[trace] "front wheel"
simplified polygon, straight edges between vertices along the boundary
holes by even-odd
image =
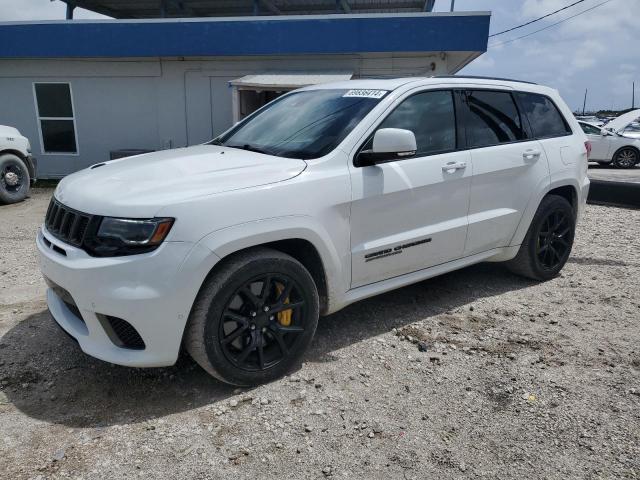
[[[575,216],[573,208],[565,198],[555,195],[547,195],[543,199],[533,219],[522,244],[515,258],[507,262],[507,267],[516,274],[536,280],[543,281],[554,278],[564,266],[569,257],[574,240],[575,228]]]
[[[30,185],[30,179],[29,172],[26,165],[21,158],[12,154],[2,154],[0,157],[0,203],[9,204],[20,202],[25,199],[28,193]]]
[[[185,345],[192,358],[210,374],[227,383],[242,386],[256,385],[273,380],[285,374],[295,366],[308,346],[316,330],[319,314],[319,298],[315,283],[308,271],[295,259],[278,251],[260,248],[241,253],[225,261],[214,274],[206,280],[197,298],[191,313],[185,334]]]
[[[640,162],[640,158],[638,154],[638,151],[633,148],[629,147],[625,147],[617,151],[613,158],[612,163],[616,168],[633,168],[636,164]]]

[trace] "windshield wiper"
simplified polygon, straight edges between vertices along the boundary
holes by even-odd
[[[263,154],[267,154],[271,155],[273,154],[269,151],[249,144],[246,144],[242,145],[226,145],[227,147],[240,149],[254,152]]]

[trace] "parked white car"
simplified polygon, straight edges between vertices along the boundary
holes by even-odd
[[[24,200],[28,193],[31,183],[36,180],[36,160],[31,154],[31,149],[29,141],[26,137],[22,136],[16,128],[0,125],[0,204],[6,204],[15,203]]]
[[[640,163],[640,138],[629,137],[624,132],[628,125],[626,125],[617,130],[611,130],[607,128],[602,128],[580,120],[579,124],[582,129],[591,143],[592,149],[589,157],[591,161],[595,161],[602,165],[610,165],[617,168],[631,168]]]
[[[319,316],[333,313],[356,301],[479,262],[506,262],[513,271],[536,280],[550,280],[565,266],[573,243],[576,220],[586,201],[589,184],[586,174],[588,141],[570,111],[555,89],[502,79],[454,78],[360,80],[314,86],[284,94],[208,144],[98,164],[63,179],[57,187],[37,239],[42,271],[48,283],[47,302],[54,319],[88,354],[113,363],[140,367],[173,365],[182,344],[205,370],[229,384],[250,385],[278,378],[296,365],[314,335]]]

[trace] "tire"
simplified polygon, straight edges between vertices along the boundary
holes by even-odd
[[[311,341],[317,326],[319,314],[319,298],[315,282],[303,265],[293,258],[276,250],[264,248],[256,248],[237,254],[224,261],[216,271],[205,281],[194,303],[185,331],[184,344],[191,357],[206,371],[223,382],[240,386],[251,386],[275,380],[290,371],[298,362]],[[293,309],[285,309],[288,304],[294,305]]]
[[[571,205],[565,198],[555,195],[547,195],[543,199],[535,214],[521,246],[515,258],[507,262],[507,267],[515,274],[540,281],[545,281],[554,278],[561,271],[569,257],[574,240],[575,230],[575,213]],[[559,222],[558,227],[554,230],[554,225]]]
[[[635,148],[631,147],[623,147],[617,151],[614,155],[611,163],[614,167],[619,168],[632,168],[640,162],[640,153]]]
[[[30,183],[30,177],[28,169],[23,160],[15,154],[0,154],[0,203],[5,204],[11,204],[19,202],[25,199],[29,191]]]

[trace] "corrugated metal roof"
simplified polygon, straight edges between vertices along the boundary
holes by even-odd
[[[311,85],[326,83],[343,81],[351,79],[353,73],[292,73],[288,72],[278,73],[275,72],[266,74],[248,75],[228,82],[232,85],[240,87],[284,88],[298,88]]]
[[[116,18],[144,18],[175,17],[213,17],[263,15],[303,15],[345,13],[399,13],[420,12],[425,10],[425,0],[266,0],[201,0],[138,0],[134,1],[124,0],[68,0],[71,4]]]

